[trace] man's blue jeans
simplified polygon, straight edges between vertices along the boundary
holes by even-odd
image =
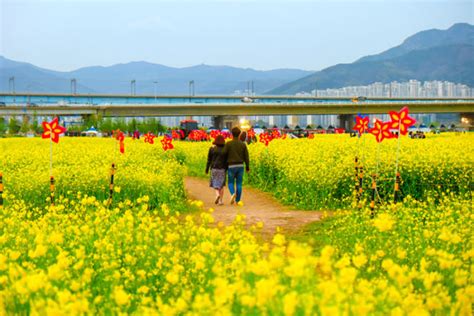
[[[231,195],[235,194],[235,184],[237,189],[236,194],[236,202],[239,202],[241,198],[242,192],[242,184],[244,172],[244,167],[236,167],[232,168],[228,168],[228,187]]]

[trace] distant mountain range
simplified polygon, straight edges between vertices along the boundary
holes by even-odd
[[[249,81],[254,81],[255,94],[293,94],[303,91],[309,92],[314,89],[338,88],[348,86],[366,85],[376,82],[406,81],[416,79],[421,81],[444,80],[474,86],[474,26],[466,23],[459,23],[446,30],[429,30],[420,32],[408,38],[400,45],[376,55],[367,56],[349,64],[340,64],[315,72],[293,69],[280,69],[265,71],[224,66],[200,65],[182,68],[177,68],[141,61],[104,67],[100,66],[87,67],[68,72],[59,72],[38,67],[28,63],[14,61],[0,56],[0,91],[9,91],[9,77],[15,76],[15,91],[70,93],[70,79],[77,79],[77,93],[115,93],[130,94],[130,80],[136,80],[136,93],[153,95],[156,86],[156,94],[188,94],[188,82],[194,80],[196,94],[224,95],[245,90]]]
[[[367,85],[376,82],[387,83],[393,81],[401,82],[416,79],[421,81],[436,80],[443,80],[474,86],[474,26],[466,23],[459,23],[446,30],[429,30],[420,32],[408,38],[400,45],[376,55],[366,56],[350,64],[339,64],[322,70],[305,77],[285,84],[268,92],[268,94],[293,94],[304,91],[308,92],[316,89],[339,88],[349,86]]]
[[[9,78],[15,76],[15,91],[46,92],[67,93],[71,91],[71,79],[75,77],[77,84],[77,93],[120,93],[127,94],[131,92],[131,80],[136,80],[136,93],[154,95],[156,86],[156,94],[189,94],[189,81],[194,80],[196,94],[231,94],[237,90],[244,90],[248,88],[248,82],[253,80],[254,92],[260,94],[293,80],[306,76],[313,72],[295,69],[282,69],[263,71],[225,66],[218,66],[200,65],[182,68],[176,68],[145,62],[133,62],[106,67],[98,66],[81,68],[70,72],[64,72],[54,71],[38,67],[28,63],[13,61],[0,56],[0,91],[9,91]]]

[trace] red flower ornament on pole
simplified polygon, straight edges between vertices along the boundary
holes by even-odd
[[[416,123],[416,120],[409,116],[408,115],[409,109],[405,106],[398,112],[394,111],[390,111],[389,114],[391,121],[391,128],[393,129],[397,129],[401,135],[406,135],[408,132],[408,128],[412,126]]]
[[[271,135],[272,139],[276,139],[281,137],[281,135],[279,131],[277,130],[273,130]]]
[[[357,117],[356,115],[356,123],[353,129],[353,130],[358,131],[359,135],[362,135],[364,132],[369,130],[369,118],[368,116],[364,117],[362,117],[358,115]]]
[[[44,122],[42,123],[44,131],[43,130],[42,137],[44,139],[51,139],[52,142],[58,143],[60,134],[62,134],[67,130],[64,127],[59,125],[57,116],[50,122]]]
[[[162,147],[164,151],[170,150],[174,148],[173,144],[172,143],[172,138],[165,136],[161,141]]]
[[[42,137],[44,139],[50,139],[50,201],[53,206],[54,204],[55,179],[54,179],[52,166],[53,164],[53,142],[59,143],[59,136],[67,130],[64,127],[59,125],[57,116],[50,122],[44,122],[42,123],[44,131],[43,130]]]
[[[144,135],[144,141],[145,143],[154,144],[154,138],[157,137],[153,134],[151,133],[147,133],[145,134]]]
[[[123,132],[122,133],[119,129],[113,132],[114,136],[114,137],[118,142],[119,140],[119,150],[123,155],[125,151],[124,145],[124,142],[125,136]]]
[[[376,118],[374,125],[375,126],[368,131],[375,136],[378,143],[382,142],[385,139],[389,139],[393,137],[393,136],[390,130],[391,126],[391,122],[383,122],[377,119]]]
[[[408,106],[404,106],[399,112],[394,111],[390,111],[389,114],[391,121],[391,128],[399,131],[397,135],[398,139],[398,143],[396,155],[395,179],[394,190],[394,202],[398,201],[400,194],[400,185],[399,162],[400,150],[401,144],[400,140],[402,135],[406,135],[408,132],[408,128],[413,126],[417,121],[408,115],[409,111]]]

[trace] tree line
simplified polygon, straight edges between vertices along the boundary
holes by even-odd
[[[105,118],[98,116],[92,115],[86,117],[80,121],[64,121],[60,120],[61,125],[65,125],[69,133],[80,133],[93,127],[98,131],[104,133],[110,133],[115,130],[120,129],[121,131],[131,133],[138,130],[141,133],[151,132],[157,134],[166,131],[168,128],[162,125],[159,119],[153,118],[148,118],[141,120],[134,118],[127,120],[123,118]],[[33,134],[41,134],[43,130],[41,121],[35,116],[21,120],[11,116],[8,120],[0,116],[0,136],[9,136]]]

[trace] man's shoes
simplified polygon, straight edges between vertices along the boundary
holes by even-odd
[[[235,203],[236,196],[235,192],[231,197],[230,203],[233,204]]]

